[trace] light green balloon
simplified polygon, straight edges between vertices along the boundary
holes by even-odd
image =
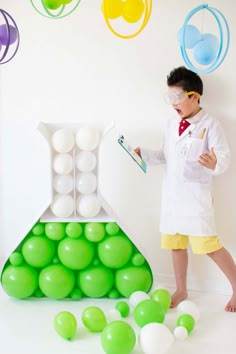
[[[107,325],[103,331],[101,337],[101,343],[103,349],[106,354],[129,354],[133,351],[136,341],[136,336],[134,331],[132,327],[127,323],[123,321],[113,321]]]
[[[58,256],[61,262],[67,267],[73,270],[80,270],[86,268],[92,261],[94,257],[95,251],[94,244],[90,243],[88,240],[79,238],[80,239],[74,239],[69,237],[65,237],[62,241],[59,242],[58,249]]]
[[[158,289],[157,289],[152,292],[151,297],[154,301],[158,302],[163,308],[165,312],[169,309],[171,302],[171,296],[169,292],[165,289],[160,289],[162,288]]]
[[[107,325],[107,321],[104,312],[98,307],[94,306],[90,306],[90,307],[85,308],[82,313],[82,321],[86,328],[87,328],[92,332],[102,332],[106,325]]]
[[[140,253],[137,253],[133,255],[132,258],[132,264],[135,266],[139,266],[144,265],[145,261],[145,260],[144,256]]]
[[[79,287],[86,296],[94,298],[99,298],[104,296],[109,293],[109,292],[113,286],[113,274],[111,270],[103,266],[97,266],[95,267],[90,267],[86,269],[82,270],[78,273],[78,285]]]
[[[119,231],[120,229],[118,225],[116,224],[118,223],[112,222],[108,223],[107,223],[105,227],[106,231],[108,235],[116,235]]]
[[[131,258],[133,251],[133,245],[131,241],[125,236],[121,235],[118,235],[114,236],[108,237],[98,244],[98,255],[102,263],[106,266],[110,268],[117,269],[123,267]]]
[[[72,223],[68,223],[65,229],[66,234],[70,237],[73,238],[77,238],[81,236],[83,232],[83,228],[82,228],[81,224],[74,222],[70,222]]]
[[[115,274],[115,285],[117,289],[120,293],[122,295],[125,297],[129,297],[136,291],[142,291],[147,293],[150,289],[152,285],[152,275],[151,271],[148,267],[144,266],[137,267],[133,266],[128,266],[124,268],[117,270]]]
[[[4,270],[2,274],[2,280],[1,278],[3,288],[8,295],[13,297],[21,299],[30,297],[34,293],[38,286],[38,276],[36,271],[31,267],[27,265],[15,266],[9,264]]]
[[[195,321],[193,317],[191,315],[187,314],[183,314],[178,317],[176,322],[176,326],[181,326],[185,327],[188,333],[188,334],[194,329],[195,325]]]
[[[120,313],[122,317],[127,317],[129,315],[130,309],[130,308],[127,302],[123,301],[119,301],[115,306],[115,310],[116,308]]]
[[[54,222],[49,222],[51,223],[46,223],[45,228],[45,232],[46,236],[52,240],[53,240],[57,241],[62,239],[65,235],[65,225],[64,223]]]
[[[87,223],[85,226],[85,230],[84,232],[87,239],[92,242],[100,242],[105,236],[105,229],[104,224],[95,222],[90,222],[92,223]]]
[[[44,228],[45,230],[44,224],[40,223],[36,223],[32,229],[32,234],[34,234],[36,236],[43,235],[44,233]]]
[[[136,323],[139,327],[143,327],[147,324],[154,322],[159,323],[163,323],[165,318],[165,314],[163,309],[159,303],[151,299],[147,299],[140,302],[135,306],[133,315]]]
[[[9,259],[10,263],[15,266],[18,266],[23,264],[24,260],[24,259],[21,253],[16,251],[12,253]]]
[[[60,264],[52,265],[47,267],[42,270],[39,275],[39,286],[41,290],[47,297],[55,299],[61,299],[67,297],[72,291],[74,287],[75,283],[75,277],[73,271],[67,268]]]
[[[67,340],[70,340],[75,336],[77,328],[77,322],[75,317],[72,313],[67,311],[64,311],[57,314],[54,319],[54,328],[59,335],[63,338]]]
[[[28,238],[24,241],[22,249],[22,253],[26,262],[30,265],[37,268],[41,268],[44,267],[49,264],[52,260],[55,254],[55,246],[53,241],[44,236],[33,236]]]

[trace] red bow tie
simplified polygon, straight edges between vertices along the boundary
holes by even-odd
[[[184,119],[182,119],[179,124],[179,136],[187,129],[190,124],[189,122]]]

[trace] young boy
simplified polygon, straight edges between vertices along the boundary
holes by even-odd
[[[167,122],[161,149],[157,151],[140,148],[136,148],[136,152],[150,165],[166,163],[163,183],[162,204],[160,225],[161,237],[161,248],[172,250],[172,258],[176,284],[176,290],[172,297],[171,307],[175,307],[183,300],[187,298],[187,290],[186,283],[188,259],[187,247],[189,242],[194,253],[208,255],[219,267],[228,279],[232,287],[232,296],[224,310],[231,312],[236,312],[236,265],[230,254],[221,244],[217,236],[214,217],[214,206],[212,192],[212,177],[222,173],[227,169],[230,162],[230,151],[219,122],[210,116],[200,105],[200,97],[203,92],[203,84],[201,78],[195,73],[184,67],[179,67],[170,72],[167,78],[168,91],[166,95],[167,102],[171,104],[177,114]]]

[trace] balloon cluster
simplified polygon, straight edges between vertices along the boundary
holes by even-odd
[[[18,27],[17,27],[16,23],[9,13],[1,9],[0,10],[0,64],[3,64],[9,62],[15,55],[18,49],[20,40]]]
[[[92,218],[98,215],[101,209],[101,206],[96,195],[97,183],[96,171],[97,159],[96,151],[100,138],[100,132],[95,128],[83,126],[76,132],[70,129],[64,128],[56,130],[53,134],[51,140],[51,144],[54,151],[53,164],[54,177],[53,178],[54,196],[51,205],[51,211],[54,216],[61,218],[67,218],[71,216],[78,216],[84,218]]]
[[[37,222],[16,250],[12,253],[3,270],[1,280],[3,288],[8,295],[16,298],[41,297],[46,297],[54,299],[70,298],[74,300],[78,300],[83,297],[99,298],[105,296],[111,298],[128,297],[136,290],[149,291],[152,284],[152,274],[149,266],[145,259],[115,222],[99,223],[94,222],[88,223],[45,223]]]
[[[180,49],[182,57],[186,65],[192,70],[196,72],[203,73],[208,73],[214,71],[221,64],[225,57],[227,53],[229,45],[229,28],[227,22],[225,18],[221,12],[214,8],[209,7],[205,4],[204,4],[192,10],[188,15],[183,25],[178,32],[178,40],[180,45]],[[198,28],[192,25],[188,24],[193,15],[202,10],[207,10],[212,15],[215,20],[218,27],[219,33],[219,38],[211,33],[201,33]],[[201,68],[194,66],[187,53],[186,49],[191,49],[193,58],[196,64],[201,66]]]
[[[106,313],[97,306],[88,306],[82,312],[81,317],[81,321],[86,328],[91,332],[101,333],[101,344],[105,353],[128,354],[132,352],[136,343],[136,334],[131,325],[124,320],[130,313],[131,306],[134,320],[140,329],[138,334],[141,351],[147,354],[157,353],[162,354],[168,352],[175,340],[184,340],[192,331],[200,315],[197,307],[193,302],[185,300],[180,303],[177,308],[178,316],[176,323],[176,327],[173,335],[169,328],[163,323],[167,312],[171,303],[171,298],[170,294],[166,289],[158,288],[152,292],[150,296],[145,292],[141,291],[136,291],[132,293],[129,299],[129,303],[122,301],[117,302],[114,309],[112,309]],[[73,339],[76,333],[77,321],[74,315],[66,310],[57,314],[54,319],[54,328],[59,335],[65,339]]]
[[[30,0],[31,3],[35,10],[40,14],[45,17],[52,18],[56,19],[65,17],[72,13],[78,6],[80,4],[80,0]]]
[[[138,35],[144,28],[147,24],[149,20],[151,14],[152,6],[152,0],[103,0],[101,7],[104,18],[107,25],[110,30],[116,35],[121,38],[128,39],[132,38]],[[127,22],[132,24],[140,21],[143,17],[143,21],[139,29],[135,33],[128,35],[122,35],[118,32],[114,30],[110,23],[110,20],[118,19],[121,18]]]

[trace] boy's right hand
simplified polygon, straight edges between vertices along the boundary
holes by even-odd
[[[140,147],[138,147],[133,150],[141,157],[141,152]]]

